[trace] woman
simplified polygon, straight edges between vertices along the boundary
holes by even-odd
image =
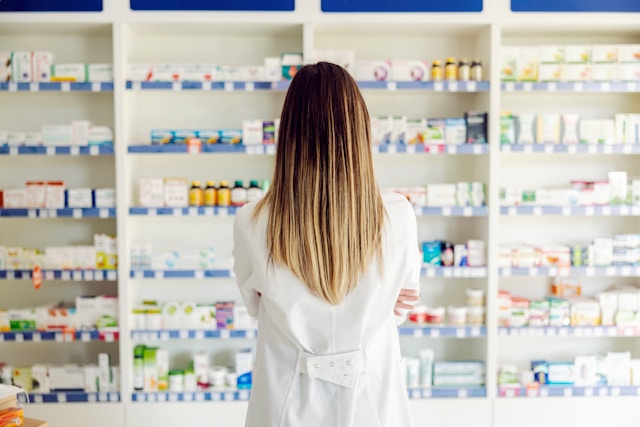
[[[251,315],[258,317],[259,329],[254,380],[246,423],[247,427],[408,427],[413,426],[404,380],[401,376],[397,323],[418,295],[420,267],[415,215],[407,199],[395,194],[381,194],[376,183],[372,163],[369,114],[355,82],[345,70],[337,65],[322,62],[303,67],[292,81],[283,106],[272,186],[262,200],[245,206],[237,214],[234,230],[234,269],[242,296]]]

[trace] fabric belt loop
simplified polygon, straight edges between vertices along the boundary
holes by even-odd
[[[362,350],[351,352],[319,355],[303,352],[299,352],[296,367],[297,371],[307,375],[311,378],[315,378],[336,384],[344,387],[351,388],[355,386],[358,375],[364,371],[364,359]]]

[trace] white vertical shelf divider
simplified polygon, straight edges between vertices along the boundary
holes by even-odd
[[[128,219],[130,179],[130,169],[127,154],[126,134],[127,112],[125,108],[125,59],[126,33],[128,29],[120,22],[114,22],[113,29],[114,111],[114,135],[116,179],[118,256],[118,288],[120,316],[120,332],[119,346],[121,377],[120,390],[121,402],[126,404],[131,402],[131,390],[133,390],[133,377],[132,360],[133,354],[131,338],[129,332],[129,324],[132,302],[132,294],[129,275],[129,246],[128,231],[129,223]]]
[[[490,101],[489,112],[489,169],[488,192],[488,238],[487,247],[488,283],[486,301],[487,349],[486,364],[487,397],[492,398],[497,394],[497,362],[498,358],[497,337],[497,298],[499,286],[497,259],[499,240],[499,196],[500,130],[498,117],[500,112],[500,85],[493,83],[500,80],[500,61],[501,31],[499,24],[493,23],[490,29],[490,74],[489,78],[492,83],[489,90]]]

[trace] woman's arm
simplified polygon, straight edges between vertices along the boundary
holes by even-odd
[[[248,239],[240,223],[243,217],[239,211],[234,223],[234,230],[233,235],[234,241],[234,245],[232,253],[234,261],[234,265],[233,269],[241,295],[247,308],[249,315],[253,317],[257,317],[260,303],[260,293],[250,284],[250,279],[253,274],[253,267]]]
[[[414,303],[419,300],[421,263],[420,254],[417,238],[417,226],[415,212],[407,202],[407,216],[406,220],[407,232],[407,236],[405,240],[404,255],[405,263],[405,272],[400,292],[396,301],[394,312],[396,316],[396,322],[398,325],[404,322],[409,310],[413,307]]]

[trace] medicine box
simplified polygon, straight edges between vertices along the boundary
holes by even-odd
[[[466,141],[466,123],[464,118],[446,118],[445,121],[445,143],[458,145],[459,144],[464,144]]]
[[[235,363],[235,367],[237,379],[237,389],[250,389],[252,385],[252,379],[253,357],[252,353],[250,349],[244,349],[236,352]]]
[[[356,80],[367,81],[385,81],[391,79],[391,61],[375,60],[370,60],[364,61],[356,61],[355,70],[355,76]]]
[[[592,47],[588,45],[567,45],[565,48],[565,58],[567,64],[590,64],[591,62]]]
[[[445,120],[441,119],[427,119],[425,132],[424,133],[424,144],[443,144],[445,141],[445,133],[446,127]]]
[[[619,68],[618,64],[593,64],[591,68],[592,80],[598,82],[615,82],[619,80]]]
[[[288,52],[281,55],[281,60],[282,72],[281,77],[286,80],[291,80],[302,66],[303,64],[303,53],[294,53]]]
[[[601,63],[618,63],[619,53],[619,45],[594,45],[592,48],[592,63],[596,64]]]
[[[42,138],[44,146],[57,146],[72,145],[74,138],[73,127],[70,125],[44,125],[42,128]]]
[[[54,64],[51,68],[51,80],[54,81],[80,82],[84,82],[87,80],[85,64]]]
[[[539,47],[539,64],[565,64],[565,46],[561,45],[543,45]]]
[[[517,69],[518,55],[519,47],[501,47],[501,81],[517,81]]]
[[[517,76],[517,81],[538,81],[538,47],[533,47],[523,46],[518,49]]]
[[[242,143],[245,145],[257,145],[263,143],[263,120],[243,120]]]
[[[141,178],[139,182],[139,202],[142,207],[159,207],[164,206],[165,199],[164,194],[164,180],[161,178]]]
[[[558,64],[541,64],[539,67],[539,75],[538,80],[541,82],[558,82],[563,81],[565,77],[564,72],[565,66]]]
[[[640,44],[627,44],[619,46],[619,62],[623,64],[628,63],[640,63]]]
[[[86,77],[87,81],[92,82],[109,82],[113,81],[113,64],[86,64]]]
[[[430,70],[428,61],[416,61],[394,60],[392,63],[392,79],[396,81],[424,81],[429,80]]]
[[[566,81],[571,82],[587,82],[592,80],[592,64],[567,64],[565,67],[565,71],[564,75]]]
[[[38,82],[47,82],[51,80],[51,72],[52,66],[54,62],[54,57],[53,53],[49,52],[33,52],[32,59],[32,77],[33,81]]]
[[[113,132],[111,128],[103,126],[93,126],[89,129],[88,138],[88,145],[92,146],[113,145]]]
[[[93,205],[93,193],[92,189],[70,189],[66,191],[67,203],[67,207],[74,208],[91,208]]]
[[[11,67],[10,72],[11,76],[11,80],[15,82],[29,82],[33,80],[32,75],[32,53],[30,52],[19,51],[11,53]]]
[[[116,204],[116,194],[115,189],[93,189],[94,197],[94,201],[95,207],[100,208],[115,208]]]
[[[487,132],[488,115],[484,112],[467,112],[465,115],[467,130],[466,143],[488,143]]]

